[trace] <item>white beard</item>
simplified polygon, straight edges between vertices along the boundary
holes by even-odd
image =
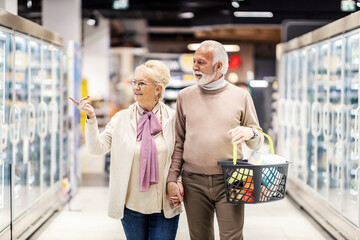
[[[209,75],[206,75],[202,73],[197,71],[193,71],[193,74],[196,81],[197,85],[206,85],[211,82],[214,78],[216,74],[216,71],[211,71],[213,72]],[[199,79],[195,76],[195,74],[199,74],[203,76]]]

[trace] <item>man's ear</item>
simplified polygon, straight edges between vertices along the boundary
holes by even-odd
[[[219,61],[217,64],[216,69],[216,71],[220,71],[221,70],[223,66],[222,62]]]

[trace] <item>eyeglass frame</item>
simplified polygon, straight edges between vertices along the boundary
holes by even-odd
[[[134,87],[137,85],[138,86],[141,88],[145,87],[143,86],[152,85],[159,85],[155,83],[144,82],[146,81],[140,81],[132,80],[131,82],[131,86]]]

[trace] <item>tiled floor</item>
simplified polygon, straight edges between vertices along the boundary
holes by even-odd
[[[126,239],[121,224],[120,220],[115,220],[107,217],[107,187],[82,187],[76,196],[61,212],[51,219],[48,224],[30,239],[47,240],[81,240],[85,239],[90,240],[100,240],[104,239],[113,240],[119,240]],[[246,208],[244,234],[246,240],[291,240],[313,240],[332,239],[325,235],[321,229],[317,226],[298,208],[294,205],[290,199],[286,199],[276,202],[263,204],[247,205]],[[180,216],[180,223],[176,240],[185,240],[189,239],[188,230],[185,212]],[[218,235],[218,231],[216,227],[216,235]]]
[[[107,179],[103,172],[103,158],[96,159],[89,157],[84,149],[81,149],[80,155],[82,159],[83,173],[83,185],[75,197],[58,213],[52,218],[38,231],[31,238],[31,240],[35,239],[42,240],[81,240],[85,239],[90,240],[117,240],[126,239],[121,224],[120,220],[115,220],[107,217]],[[319,226],[287,197],[283,200],[270,203],[250,205],[246,205],[245,213],[244,240],[319,240],[332,239]],[[176,240],[189,240],[189,236],[186,218],[186,213],[181,213],[180,221]],[[219,239],[217,225],[215,220],[215,229],[216,239]]]

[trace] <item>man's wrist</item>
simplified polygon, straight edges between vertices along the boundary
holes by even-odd
[[[256,128],[255,127],[251,127],[253,134],[254,134],[253,137],[250,138],[250,140],[251,140],[255,139],[258,135],[258,132]]]

